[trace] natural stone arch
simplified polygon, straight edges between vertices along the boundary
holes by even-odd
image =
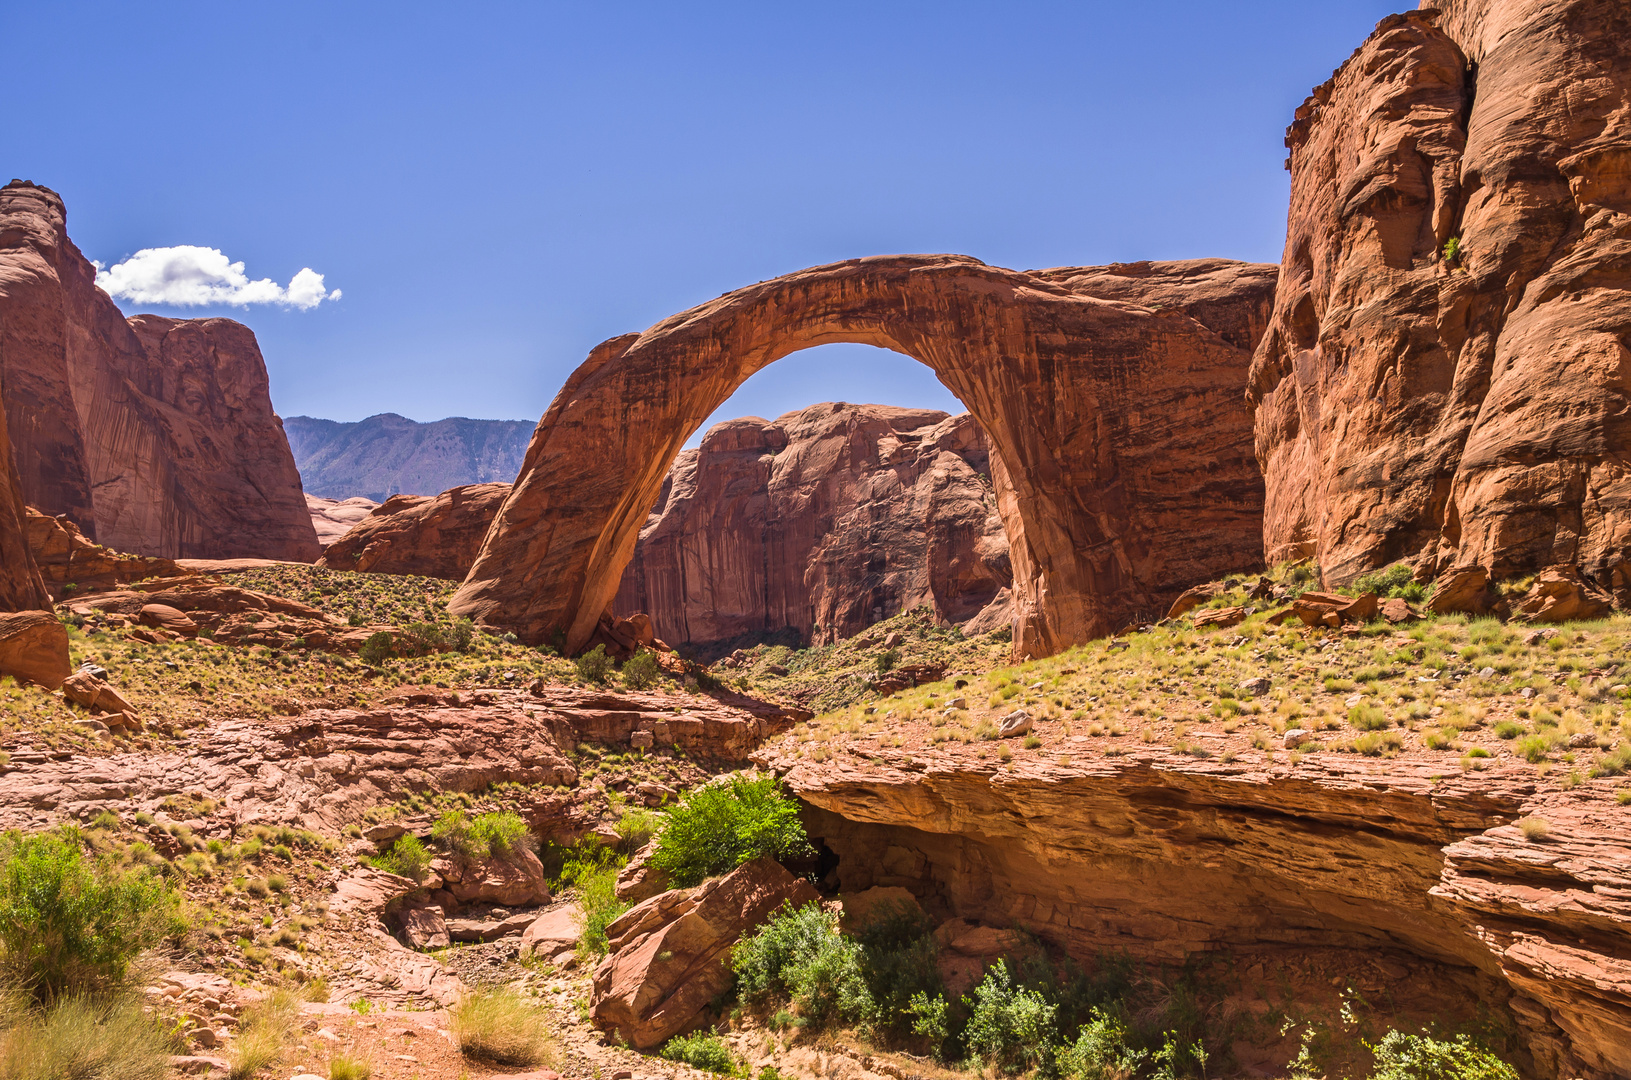
[[[993,475],[1012,550],[1016,607],[1014,654],[1041,656],[1159,612],[1163,601],[1182,589],[1260,560],[1263,488],[1253,451],[1253,421],[1242,395],[1249,359],[1272,299],[1275,268],[1213,260],[1023,273],[994,267],[960,255],[871,257],[818,267],[747,287],[596,347],[560,391],[533,435],[521,473],[450,609],[537,643],[561,638],[570,653],[587,643],[614,593],[667,469],[689,436],[752,374],[789,353],[833,342],[863,343],[904,353],[928,365],[984,426],[993,447]]]

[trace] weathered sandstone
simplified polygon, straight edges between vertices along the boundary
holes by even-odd
[[[1414,561],[1424,581],[1453,568],[1482,565],[1500,579],[1558,564],[1576,565],[1623,601],[1631,596],[1625,518],[1631,495],[1631,392],[1625,384],[1631,308],[1631,12],[1617,0],[1437,0],[1418,12],[1391,16],[1299,110],[1287,136],[1292,187],[1287,240],[1272,322],[1254,358],[1249,395],[1257,410],[1257,449],[1266,479],[1265,543],[1268,560],[1313,554],[1330,586],[1401,558]]]
[[[491,523],[511,487],[507,484],[492,483],[455,487],[436,496],[393,495],[355,523],[350,531],[330,545],[317,565],[338,570],[416,575],[462,580],[471,569]]]
[[[0,612],[0,675],[54,689],[61,686],[71,670],[68,638],[65,628],[53,613],[48,611],[20,611],[16,612]]]
[[[320,497],[307,492],[305,499],[320,546],[326,548],[342,537],[379,505],[376,501],[357,496],[340,500]]]
[[[14,465],[3,400],[0,400],[0,612],[48,608],[52,602],[34,559],[25,522],[27,511]]]
[[[993,480],[1009,540],[1014,576],[1016,653],[1038,655],[1118,628],[1142,612],[1156,615],[1183,589],[1259,559],[1261,480],[1247,444],[1250,419],[1240,395],[1248,354],[1201,320],[1216,313],[1169,303],[1101,299],[1064,281],[993,267],[964,256],[872,257],[814,268],[745,288],[596,348],[563,388],[535,432],[521,473],[452,609],[539,643],[561,633],[569,651],[584,646],[614,595],[668,469],[687,437],[751,374],[789,352],[837,340],[890,348],[922,360],[965,402],[990,441]],[[1209,262],[1198,277],[1211,293],[1226,286],[1248,312],[1266,305],[1273,270]],[[1165,299],[1182,283],[1147,268],[1124,277],[1126,290],[1154,277]],[[1236,334],[1253,319],[1229,318],[1218,325]]]
[[[173,560],[125,554],[91,542],[67,516],[52,517],[28,507],[24,523],[30,552],[52,597],[59,600],[65,596],[118,587],[150,577],[181,575],[182,571]]]
[[[785,754],[790,744],[774,742],[754,759],[781,772],[807,804],[810,833],[838,855],[836,876],[845,893],[881,886],[907,888],[935,918],[957,917],[995,927],[1021,926],[1086,962],[1105,951],[1171,964],[1191,955],[1227,951],[1241,960],[1310,946],[1350,951],[1365,962],[1394,956],[1451,995],[1474,995],[1517,1016],[1539,1075],[1608,1080],[1631,1074],[1631,969],[1622,958],[1631,942],[1631,841],[1617,824],[1611,783],[1537,797],[1533,773],[1519,768],[1445,776],[1436,764],[1320,755],[1297,763],[1197,761],[1168,750],[1147,750],[1134,760],[1093,757],[1062,765],[1041,757],[1000,765],[942,753],[885,752],[816,764]],[[1552,829],[1545,844],[1531,843],[1510,822],[1524,813],[1542,813]]]
[[[51,516],[65,514],[90,538],[119,550],[168,558],[254,556],[312,561],[319,553],[292,456],[270,401],[266,369],[252,332],[229,319],[176,320],[146,314],[126,318],[94,282],[95,269],[67,236],[62,200],[51,190],[16,180],[0,190],[0,365],[12,442],[24,501]]]
[[[905,609],[927,604],[941,623],[961,623],[980,613],[1011,580],[1008,543],[990,484],[989,451],[971,415],[826,402],[768,421],[753,417],[727,421],[710,428],[698,449],[683,451],[671,468],[614,600],[614,610],[649,613],[658,636],[674,644],[701,644],[792,628],[803,641],[822,644],[847,637]]]

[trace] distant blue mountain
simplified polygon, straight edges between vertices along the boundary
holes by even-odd
[[[434,495],[462,484],[515,481],[536,422],[453,417],[426,424],[386,412],[356,422],[340,422],[303,416],[284,418],[284,427],[307,493],[336,500],[359,495],[380,502],[394,494]]]

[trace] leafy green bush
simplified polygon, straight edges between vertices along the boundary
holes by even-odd
[[[422,879],[431,862],[431,856],[422,843],[414,834],[408,833],[398,838],[387,852],[370,858],[369,862],[377,868],[417,881]]]
[[[1545,760],[1552,747],[1552,741],[1547,736],[1536,734],[1519,739],[1515,747],[1516,752],[1530,762],[1537,764]]]
[[[523,851],[535,849],[536,843],[524,821],[512,811],[483,813],[475,818],[470,827],[471,839],[480,852],[497,857],[518,854]]]
[[[644,847],[660,828],[663,820],[661,815],[649,808],[637,807],[624,812],[614,827],[619,837],[623,850],[632,853]]]
[[[938,946],[933,936],[934,922],[916,908],[885,903],[871,913],[872,918],[853,935],[860,946],[860,968],[872,1001],[872,1021],[881,1034],[900,1037],[909,1033],[925,1035],[915,1029],[924,1021],[912,1005],[919,997],[927,1001],[943,999],[944,985],[937,966]]]
[[[379,666],[393,654],[394,638],[392,634],[386,631],[379,631],[369,636],[359,649],[358,656],[362,662],[371,666]]]
[[[473,641],[475,628],[472,620],[468,618],[458,618],[448,632],[446,640],[449,647],[455,651],[462,652],[467,652],[470,648]]]
[[[1000,961],[988,971],[971,998],[963,999],[971,1011],[964,1037],[969,1051],[1001,1071],[1016,1072],[1041,1067],[1055,1040],[1054,1024],[1057,1007],[1047,1002],[1041,993],[1014,984],[1006,961]]]
[[[1371,1047],[1376,1065],[1370,1080],[1519,1080],[1517,1071],[1490,1052],[1474,1044],[1463,1034],[1452,1040],[1439,1040],[1423,1035],[1408,1035],[1393,1029],[1378,1044]]]
[[[890,647],[876,657],[876,670],[881,676],[894,669],[900,658],[900,650]]]
[[[778,778],[772,775],[737,776],[694,790],[668,814],[649,863],[668,874],[676,887],[690,887],[758,857],[786,858],[807,855],[812,851],[800,820],[796,802],[785,794]]]
[[[691,1034],[672,1038],[661,1047],[660,1055],[668,1060],[687,1064],[706,1071],[728,1075],[735,1071],[735,1062],[726,1044],[713,1033],[696,1032]]]
[[[1148,1052],[1132,1047],[1126,1024],[1106,1010],[1094,1007],[1087,1022],[1080,1027],[1076,1041],[1060,1049],[1057,1055],[1057,1067],[1061,1076],[1070,1080],[1128,1080],[1136,1074],[1148,1056]]]
[[[753,935],[741,941],[733,952],[732,961],[741,995],[749,1001],[762,1001],[785,995],[795,1002],[804,1016],[817,1025],[838,1021],[857,1022],[871,1017],[874,1007],[861,966],[861,945],[839,934],[837,916],[812,903],[796,910],[787,905]]]
[[[1358,577],[1343,591],[1355,595],[1371,592],[1382,598],[1402,598],[1412,602],[1420,602],[1427,595],[1427,586],[1415,582],[1413,568],[1407,563],[1401,562]]]
[[[607,655],[604,645],[598,645],[578,657],[575,663],[578,676],[586,682],[596,684],[604,682],[613,668],[613,660]]]
[[[563,883],[576,885],[584,924],[577,948],[580,960],[598,959],[606,954],[609,947],[605,931],[607,926],[632,906],[617,897],[615,891],[616,880],[625,860],[605,848],[597,848],[568,858],[563,865],[561,877]]]
[[[478,850],[472,834],[470,819],[463,810],[453,809],[442,814],[431,828],[431,839],[452,852],[469,856],[484,854]]]
[[[67,994],[108,989],[122,982],[135,956],[185,927],[178,913],[179,898],[166,884],[144,872],[118,872],[86,861],[76,840],[57,832],[28,835],[11,831],[0,837],[0,976],[42,1002]]]
[[[626,688],[634,690],[643,690],[655,683],[660,676],[661,670],[654,653],[648,650],[641,650],[623,664],[622,679]]]
[[[1391,726],[1391,722],[1384,711],[1379,707],[1361,704],[1353,707],[1349,713],[1349,723],[1359,731],[1374,731],[1387,729]]]
[[[0,1080],[164,1080],[171,1076],[170,1049],[160,1028],[141,1008],[140,1001],[121,995],[97,998],[68,995],[49,1007],[24,1008],[19,998],[8,1002],[0,1026]]]
[[[403,652],[416,657],[442,651],[446,645],[445,637],[440,627],[433,623],[420,621],[411,623],[403,628],[399,648]]]

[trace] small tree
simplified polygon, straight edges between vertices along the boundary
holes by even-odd
[[[370,666],[378,666],[392,655],[394,643],[393,635],[386,631],[379,631],[369,636],[359,649],[358,658]]]
[[[653,684],[660,677],[661,670],[654,653],[648,650],[641,650],[624,663],[622,670],[623,683],[629,689],[642,690]]]
[[[612,670],[613,664],[612,659],[607,655],[604,645],[597,645],[579,657],[575,662],[578,675],[586,682],[597,684],[604,682]]]

